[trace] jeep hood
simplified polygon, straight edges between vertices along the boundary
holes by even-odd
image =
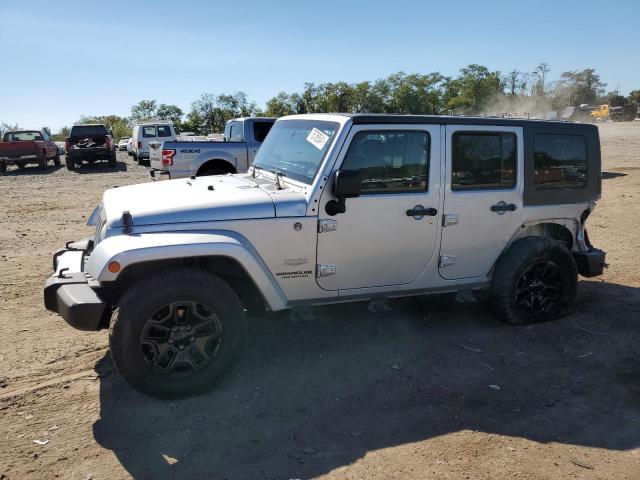
[[[194,179],[181,179],[140,184],[110,189],[104,193],[103,201],[104,217],[108,228],[122,227],[122,214],[127,211],[131,214],[134,226],[176,223],[244,219],[270,218],[276,216],[276,208],[271,196],[254,182],[238,176],[198,177]]]

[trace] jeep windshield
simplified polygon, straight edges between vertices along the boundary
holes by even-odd
[[[258,151],[253,165],[263,170],[281,174],[286,177],[308,184],[312,183],[325,156],[339,128],[339,123],[313,120],[284,120],[275,123]]]

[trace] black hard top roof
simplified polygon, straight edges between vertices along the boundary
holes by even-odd
[[[440,124],[463,125],[483,125],[500,126],[523,127],[538,127],[545,126],[563,128],[574,128],[597,129],[596,125],[582,123],[533,119],[496,117],[486,116],[457,116],[435,115],[416,115],[394,114],[354,114],[348,113],[339,115],[351,117],[353,124]]]

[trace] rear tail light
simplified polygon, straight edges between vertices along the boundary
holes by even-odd
[[[162,165],[164,166],[168,166],[173,165],[173,158],[177,150],[173,149],[163,149],[162,152]]]
[[[143,142],[139,141],[137,143],[137,148],[140,149],[142,148],[142,143]]]
[[[71,144],[70,140],[66,140],[65,143],[65,150],[67,150],[67,151],[71,149]]]
[[[107,149],[111,149],[111,138],[109,137],[107,137],[106,142],[106,147]]]

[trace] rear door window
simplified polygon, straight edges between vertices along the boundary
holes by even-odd
[[[512,189],[516,183],[516,164],[517,158],[516,137],[515,133],[489,132],[455,132],[452,138],[452,167],[451,190]]]
[[[171,131],[170,126],[166,125],[162,125],[157,127],[157,136],[160,137],[170,137],[171,135]]]
[[[157,136],[156,133],[156,127],[154,126],[147,126],[143,127],[143,138],[153,138]]]
[[[578,135],[552,134],[535,134],[534,139],[534,182],[537,188],[541,189],[550,188],[581,188],[585,186],[587,179],[587,151],[585,137]]]

